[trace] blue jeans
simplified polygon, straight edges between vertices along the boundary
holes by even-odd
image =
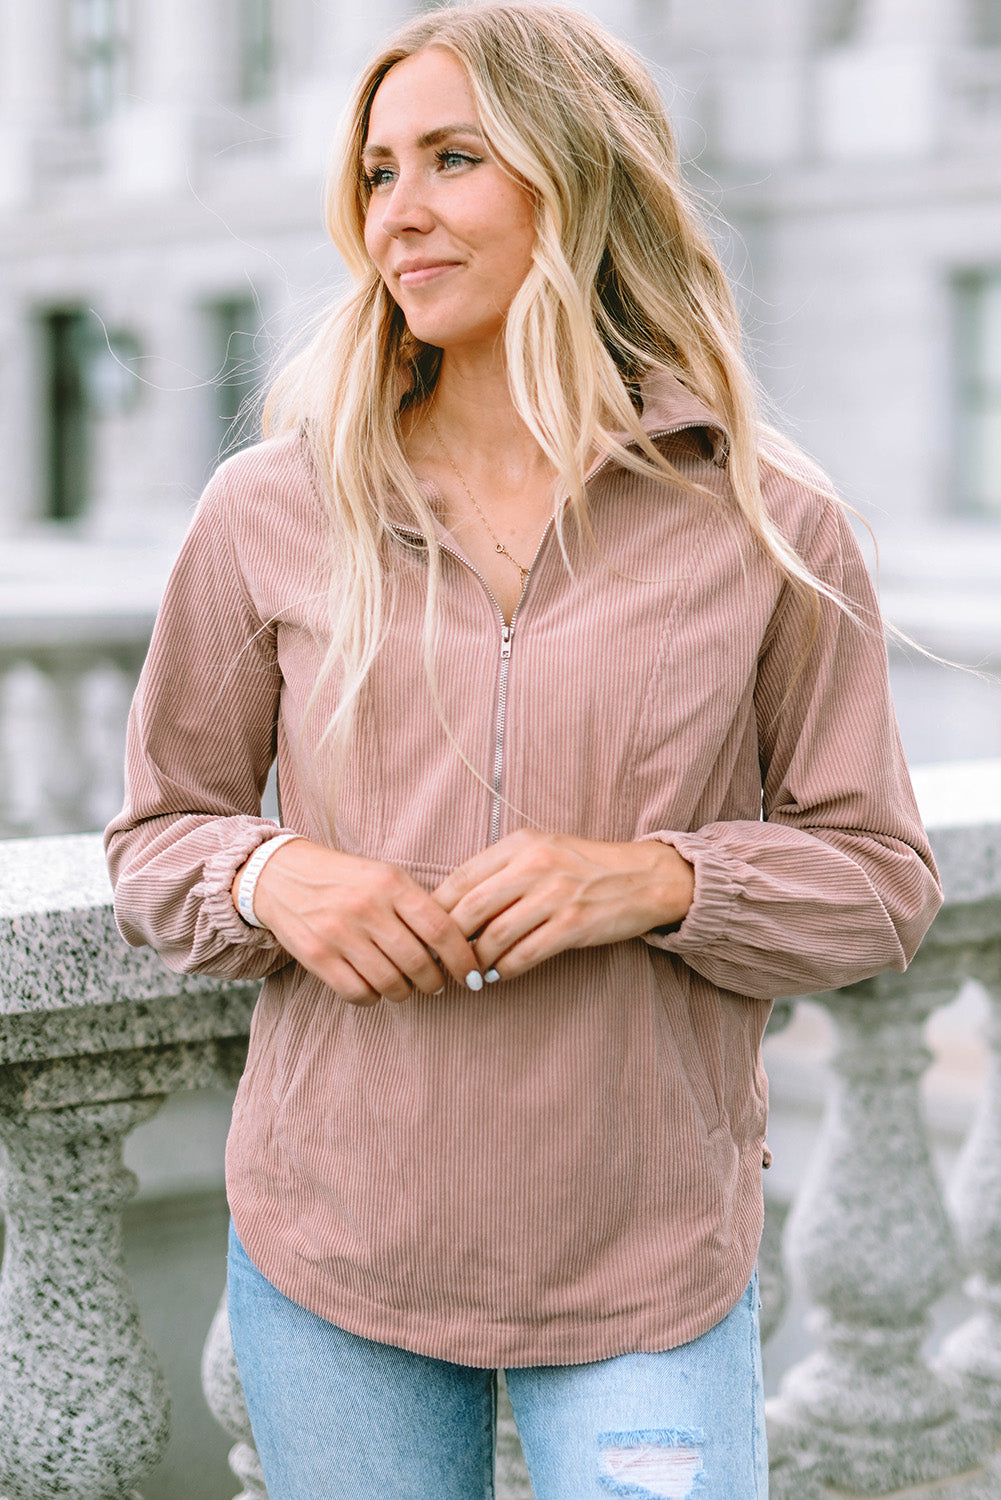
[[[496,1372],[423,1356],[347,1333],[285,1297],[254,1267],[231,1227],[228,1294],[234,1348],[270,1500],[491,1500],[494,1494]],[[506,1382],[537,1500],[608,1500],[608,1496],[661,1497],[673,1500],[766,1500],[768,1483],[755,1276],[738,1305],[708,1334],[667,1352],[631,1354],[583,1365],[513,1368],[506,1371]]]

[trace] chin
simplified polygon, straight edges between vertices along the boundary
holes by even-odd
[[[430,319],[417,317],[406,319],[408,328],[413,337],[423,344],[440,349],[446,353],[453,350],[495,349],[503,335],[503,323],[487,328],[449,325]]]

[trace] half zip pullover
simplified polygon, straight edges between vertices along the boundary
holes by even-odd
[[[427,689],[422,647],[427,562],[406,546],[385,549],[393,604],[331,807],[324,799],[325,728],[340,699],[336,672],[318,680],[329,640],[329,546],[338,533],[298,433],[242,451],[224,464],[205,493],[168,586],[129,726],[128,802],[106,835],[119,924],[128,942],[153,944],[171,967],[241,981],[264,978],[227,1149],[227,1192],[240,1241],[263,1275],[294,1301],[360,1337],[481,1368],[578,1363],[677,1346],[711,1329],[745,1293],[758,1249],[767,1085],[758,1050],[772,998],[834,988],[907,963],[939,903],[933,866],[909,787],[889,700],[883,639],[822,600],[816,621],[738,522],[713,415],[667,376],[644,387],[644,425],[656,434],[703,429],[670,448],[682,482],[673,487],[606,459],[587,483],[595,549],[583,548],[572,579],[550,543],[509,620],[482,605],[484,582],[468,562],[443,569],[436,646],[439,703]],[[439,995],[353,1006],[288,955],[274,934],[242,923],[229,893],[236,870],[277,827],[260,813],[260,793],[277,752],[284,829],[352,855],[394,863],[430,892],[512,820],[594,841],[660,839],[696,867],[695,900],[677,930],[562,954],[476,995],[450,981]],[[842,593],[863,622],[878,618],[868,575],[844,513],[803,461],[803,481],[763,464],[766,513],[812,571]]]

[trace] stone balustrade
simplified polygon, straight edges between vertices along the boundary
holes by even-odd
[[[770,1222],[761,1279],[772,1323],[786,1274],[773,1250],[782,1238],[789,1275],[808,1297],[815,1350],[788,1370],[769,1412],[773,1500],[842,1500],[854,1496],[995,1500],[1001,1495],[1001,762],[926,772],[919,786],[948,901],[911,969],[818,997],[837,1036],[831,1085],[818,1146],[782,1232],[781,1214]],[[169,1427],[169,1394],[139,1321],[122,1258],[121,1209],[137,1184],[122,1162],[122,1141],[168,1094],[236,1080],[244,1053],[256,987],[170,974],[150,951],[125,949],[115,931],[99,840],[87,835],[0,843],[0,1187],[6,1219],[6,1250],[0,1286],[0,1491],[1,1500],[135,1500],[163,1450]],[[929,1056],[923,1037],[926,1019],[973,978],[990,996],[990,1071],[945,1205],[933,1167],[918,1090]],[[210,1410],[235,1441],[230,1460],[243,1500],[267,1500],[220,1306],[204,1347],[203,1381]],[[965,1280],[972,1312],[928,1355],[929,1312],[943,1292]],[[507,1431],[501,1440],[504,1500],[530,1495]]]
[[[80,831],[104,825],[121,805],[121,745],[129,703],[144,659],[152,622],[152,614],[108,616],[89,611],[75,615],[6,617],[0,624],[0,837]]]

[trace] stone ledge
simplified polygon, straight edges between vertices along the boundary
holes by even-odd
[[[167,969],[151,948],[129,949],[118,932],[111,908],[111,893],[100,834],[88,834],[0,841],[0,1015],[81,1006],[102,1006],[124,1001],[159,1000],[176,995],[212,995],[225,986],[218,980],[200,975],[175,974]]]

